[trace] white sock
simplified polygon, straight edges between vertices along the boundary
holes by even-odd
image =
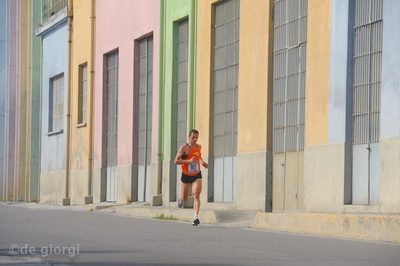
[[[197,219],[198,219],[198,214],[194,214],[194,220]]]

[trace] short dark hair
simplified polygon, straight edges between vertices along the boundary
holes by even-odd
[[[189,137],[190,136],[193,134],[199,134],[198,130],[195,129],[191,129],[189,133]]]

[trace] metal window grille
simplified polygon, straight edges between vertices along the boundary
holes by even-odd
[[[182,144],[186,143],[187,137],[187,98],[188,76],[188,19],[184,19],[178,23],[178,40],[177,55],[178,53],[177,62],[177,123],[176,127],[177,129],[177,138],[176,143],[177,151]]]
[[[107,111],[107,166],[114,167],[118,165],[117,159],[118,121],[118,70],[119,64],[118,51],[108,55],[107,58]]]
[[[138,115],[139,119],[138,128],[138,165],[150,165],[151,161],[151,157],[152,113],[153,68],[153,37],[151,36],[140,40],[139,45],[139,79],[138,102],[139,100],[138,109],[139,107]]]
[[[50,122],[49,132],[58,132],[62,130],[63,129],[64,107],[64,78],[63,74],[58,76],[51,79],[51,96],[50,98],[51,102],[50,107],[51,105],[51,109],[49,113],[51,116]]]
[[[281,153],[291,151],[299,151],[304,150],[305,103],[306,53],[307,19],[307,0],[274,0],[274,34],[273,79],[273,153]]]
[[[354,104],[353,115],[354,129],[353,144],[357,144],[378,143],[380,135],[380,96],[382,45],[382,20],[383,0],[355,0],[354,48],[353,57],[354,61],[353,106]]]
[[[239,14],[240,0],[226,0],[215,5],[214,42],[214,129],[213,135],[214,137],[214,158],[221,158],[225,157],[236,156],[237,150],[237,127],[238,105],[238,78],[239,56]]]
[[[84,123],[86,123],[87,105],[87,64],[86,64],[79,67],[79,73],[80,81],[78,95],[79,100],[78,101],[78,122],[79,124]]]
[[[45,21],[58,12],[62,9],[67,6],[68,2],[68,0],[45,0],[47,1],[43,1],[42,8],[42,19],[43,23]]]

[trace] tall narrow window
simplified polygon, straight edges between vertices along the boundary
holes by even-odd
[[[178,151],[179,147],[187,141],[187,101],[188,79],[188,19],[184,20],[179,22],[178,25],[178,38],[177,55],[178,53],[177,62],[177,106],[176,110],[177,112],[177,117],[176,126],[177,134],[176,147]]]
[[[107,75],[106,91],[107,99],[107,168],[107,201],[116,201],[116,181],[118,161],[118,82],[119,60],[119,55],[118,51],[112,53],[107,55],[106,59]]]
[[[107,76],[107,100],[108,104],[107,121],[108,129],[107,133],[108,137],[108,149],[107,166],[117,166],[117,145],[118,123],[118,52],[116,52],[109,55],[108,54]]]
[[[274,210],[288,210],[290,211],[302,209],[301,191],[299,191],[299,184],[303,179],[303,166],[305,114],[306,43],[307,31],[307,0],[274,0],[274,31],[273,74],[273,154],[274,191],[282,191],[282,194],[276,193],[273,195],[275,204],[274,205]]]
[[[107,95],[107,164],[107,201],[116,201],[116,183],[117,177],[118,155],[118,70],[119,66],[118,51],[108,54],[106,57],[107,76],[106,91],[105,95]]]
[[[86,64],[79,67],[79,80],[78,101],[78,124],[86,123],[87,105],[87,64]]]
[[[238,95],[239,44],[239,22],[240,0],[226,0],[215,4],[214,31],[214,56],[213,69],[214,73],[213,110],[213,118],[214,124],[213,128],[214,158],[214,201],[225,202],[230,202],[234,201],[235,195],[235,184],[234,180],[236,171],[237,137]]]
[[[379,202],[379,149],[380,127],[380,103],[381,99],[380,94],[382,59],[382,32],[383,0],[355,0],[354,27],[354,48],[353,57],[354,65],[353,88],[353,179],[352,189],[353,200],[353,204],[373,204]]]
[[[151,174],[150,169],[151,160],[152,124],[152,103],[153,99],[152,95],[153,87],[153,37],[152,36],[139,40],[139,62],[138,66],[139,74],[138,101],[138,159],[138,197],[139,201],[149,201],[149,183]]]
[[[174,50],[176,54],[174,57],[174,65],[178,67],[174,77],[176,84],[176,89],[174,88],[173,94],[175,98],[176,107],[175,111],[176,123],[176,148],[175,152],[179,150],[180,146],[187,142],[187,128],[188,124],[187,120],[188,108],[187,104],[188,102],[188,30],[189,19],[185,19],[178,22],[175,29],[178,34],[174,34],[175,38],[175,45]],[[176,195],[179,195],[181,190],[181,184],[180,180],[182,172],[180,165],[176,165],[176,178],[171,183],[172,185],[176,185],[176,189],[170,195],[171,202],[176,200]]]
[[[279,153],[304,150],[305,99],[306,42],[307,22],[307,0],[294,1],[282,0],[275,0],[274,33],[274,59],[273,92],[273,153]]]
[[[49,122],[49,132],[58,132],[63,130],[64,112],[64,75],[60,75],[50,79],[50,108],[49,113],[50,117]]]

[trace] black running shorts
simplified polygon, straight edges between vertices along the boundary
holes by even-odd
[[[181,179],[182,183],[187,184],[192,183],[197,179],[201,179],[202,177],[201,171],[195,176],[189,176],[183,173],[182,174]]]

